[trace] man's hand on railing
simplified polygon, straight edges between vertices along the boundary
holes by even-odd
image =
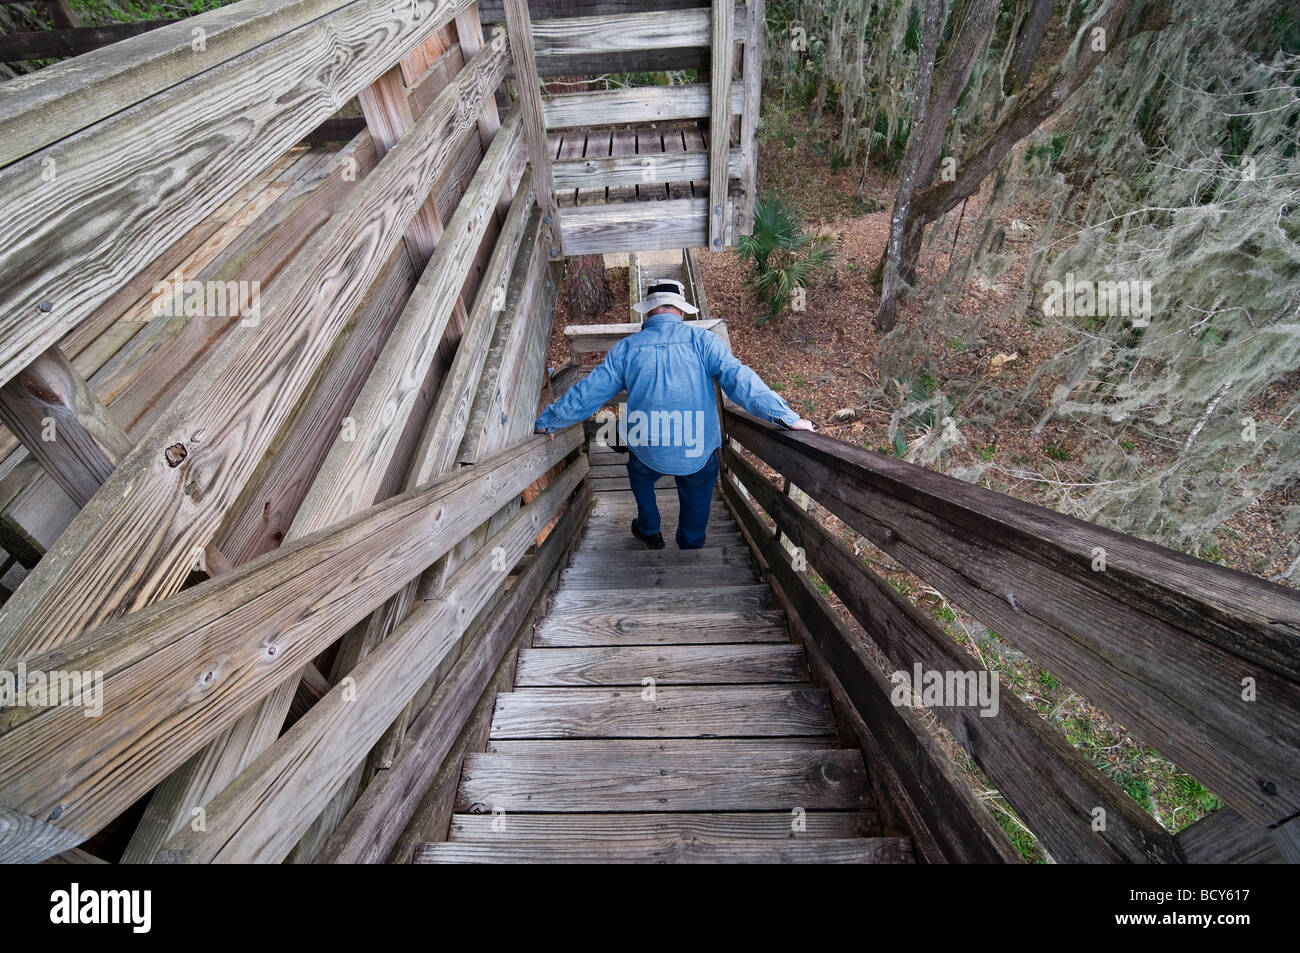
[[[802,430],[812,432],[816,430],[815,426],[811,420],[802,418],[788,428],[792,430]]]
[[[550,440],[555,440],[555,431],[536,426],[535,425],[534,434],[546,434]]]

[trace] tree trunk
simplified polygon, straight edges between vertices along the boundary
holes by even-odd
[[[614,298],[608,282],[603,256],[598,254],[568,258],[566,280],[564,286],[565,305],[570,314],[591,320],[606,312],[613,304]]]
[[[875,319],[875,329],[882,333],[892,330],[896,322],[898,301],[906,281],[900,270],[910,203],[923,156],[923,137],[940,34],[943,8],[942,0],[926,0],[923,14],[921,46],[916,84],[917,112],[905,152],[892,215],[882,274],[881,303]]]
[[[1022,24],[1016,37],[1012,57],[1003,80],[1003,90],[1006,96],[1016,95],[1028,82],[1043,39],[1050,23],[1054,0],[1032,0],[1032,8],[1027,18]]]
[[[1074,48],[1064,56],[1052,74],[1027,87],[1001,121],[968,151],[957,165],[954,179],[924,186],[919,178],[904,197],[902,180],[894,211],[902,210],[897,247],[892,236],[880,269],[886,280],[882,289],[882,303],[876,326],[882,331],[892,328],[897,305],[896,297],[887,303],[885,291],[891,271],[896,276],[914,275],[925,226],[935,221],[964,200],[977,193],[983,180],[1000,164],[1012,147],[1042,125],[1086,80],[1108,51],[1114,50],[1141,33],[1162,29],[1170,20],[1172,9],[1171,0],[1114,0],[1088,25],[1078,33]],[[1097,30],[1107,39],[1104,48],[1098,50],[1092,41]],[[897,251],[898,257],[892,267],[889,258]]]

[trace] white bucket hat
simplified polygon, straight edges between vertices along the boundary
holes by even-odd
[[[684,284],[673,279],[661,278],[653,280],[648,287],[645,298],[633,305],[633,310],[641,314],[646,314],[655,309],[667,305],[675,307],[687,314],[697,314],[699,309],[687,301],[684,295]]]

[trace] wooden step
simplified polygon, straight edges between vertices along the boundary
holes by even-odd
[[[667,546],[662,550],[639,550],[607,552],[596,549],[580,549],[576,550],[568,568],[636,567],[681,566],[697,567],[727,565],[753,566],[751,551],[746,547],[708,547],[696,550],[680,550],[673,546]]]
[[[527,688],[497,695],[490,738],[537,738],[773,737],[836,734],[828,694],[822,689],[763,686],[655,687],[652,700],[639,688]]]
[[[490,844],[486,843],[443,843],[418,845],[412,862],[422,864],[445,863],[710,863],[725,864],[748,863],[773,864],[888,864],[913,862],[909,841],[901,838],[841,838],[833,839],[733,841],[722,845],[683,841],[657,846],[634,846],[568,841]]]
[[[531,755],[471,754],[466,757],[455,807],[456,812],[489,813],[495,811],[541,813],[749,811],[777,811],[788,815],[794,808],[858,810],[871,806],[870,790],[860,751],[816,750],[793,754],[736,756],[701,755],[601,757],[549,756],[540,751]]]
[[[806,736],[794,738],[680,738],[658,739],[546,739],[542,740],[488,739],[485,744],[484,753],[519,754],[534,754],[542,752],[549,756],[579,756],[613,758],[629,756],[671,756],[681,754],[728,756],[760,755],[769,757],[842,747],[838,738],[830,736]]]
[[[456,843],[530,842],[576,841],[607,846],[657,848],[685,842],[708,844],[774,840],[779,841],[823,840],[828,838],[869,837],[880,834],[877,817],[874,811],[805,811],[797,815],[793,810],[767,813],[528,814],[454,814],[451,820],[447,840]]]
[[[773,600],[768,586],[757,584],[732,586],[704,587],[687,590],[662,592],[652,588],[633,587],[613,588],[598,593],[589,591],[560,589],[553,596],[551,607],[554,612],[590,612],[595,614],[613,611],[653,618],[663,616],[717,615],[742,620],[751,617],[752,611],[769,608]]]
[[[768,608],[771,594],[764,586],[704,587],[684,590],[562,590],[554,595],[551,610],[534,635],[534,647],[581,647],[585,646],[789,642],[783,611]]]
[[[522,687],[643,685],[648,677],[658,685],[686,685],[808,682],[809,672],[802,648],[791,644],[752,644],[747,645],[638,646],[589,648],[531,648],[522,650],[519,656],[515,685]]]
[[[585,537],[574,552],[584,554],[598,552],[623,553],[636,552],[660,552],[656,550],[647,550],[645,544],[631,535],[630,530],[621,534],[613,532]],[[738,531],[708,529],[703,549],[720,547],[732,549],[746,546],[744,538]],[[665,541],[665,551],[679,552],[675,542],[675,522],[671,530],[662,530]]]
[[[757,582],[757,574],[752,566],[734,565],[699,566],[664,566],[642,567],[613,565],[599,568],[571,568],[563,571],[560,578],[560,587],[572,590],[604,590],[630,587],[675,590],[686,588],[732,586],[741,586]]]

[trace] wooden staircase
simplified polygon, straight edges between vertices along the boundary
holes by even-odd
[[[757,573],[739,532],[720,500],[715,500],[705,549],[679,552],[672,543],[677,521],[676,494],[668,478],[659,492],[667,549],[648,552],[628,531],[635,510],[621,454],[593,446],[591,455],[594,502],[587,528],[532,643],[519,654],[513,690],[496,696],[487,750],[466,758],[445,842],[420,845],[414,862],[911,862],[910,841],[881,835],[861,750],[841,744],[827,691],[812,686],[804,650],[791,642],[785,618]]]

